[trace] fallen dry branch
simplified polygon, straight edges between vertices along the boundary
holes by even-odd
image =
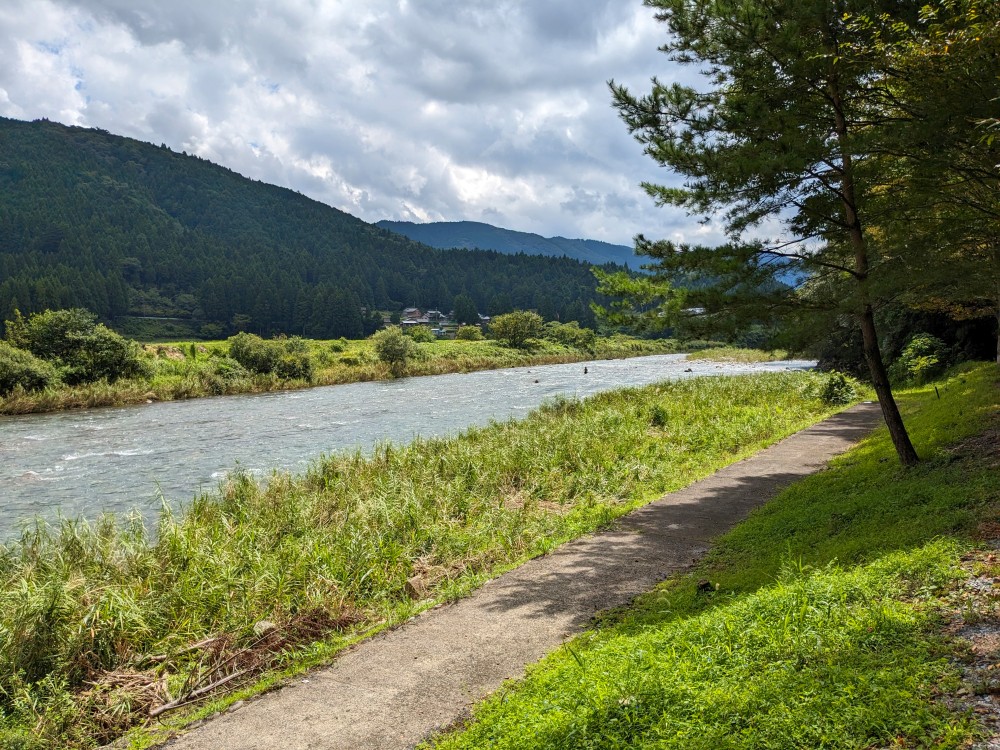
[[[258,623],[256,638],[246,645],[234,648],[235,637],[223,635],[215,636],[187,647],[180,653],[188,653],[203,648],[202,656],[189,675],[178,696],[166,702],[149,708],[148,715],[154,718],[171,711],[197,703],[222,689],[251,678],[272,666],[282,653],[288,649],[318,640],[330,632],[344,630],[362,620],[361,614],[352,611],[343,611],[335,616],[321,610],[298,615],[283,625],[266,622]]]

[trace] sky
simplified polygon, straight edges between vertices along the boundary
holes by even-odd
[[[658,48],[665,30],[637,0],[237,0],[2,0],[0,7],[0,115],[25,120],[41,118],[109,131],[192,153],[256,179],[288,187],[366,220],[481,221],[514,230],[631,245],[633,236],[703,242],[720,239],[718,228],[671,208],[657,207],[639,186],[642,180],[675,184],[677,180],[645,156],[611,106],[609,78],[644,93],[653,74],[668,83],[678,74]]]

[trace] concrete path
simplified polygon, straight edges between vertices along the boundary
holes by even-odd
[[[881,420],[877,404],[863,404],[796,434],[750,458],[642,508],[621,519],[613,530],[583,537],[490,582],[473,595],[454,604],[429,611],[397,629],[368,640],[342,655],[329,667],[223,715],[167,744],[170,750],[332,749],[388,750],[408,748],[462,716],[469,706],[496,689],[507,678],[522,676],[525,668],[583,629],[597,611],[625,604],[669,575],[686,568],[707,550],[711,539],[727,530],[788,484],[817,470],[868,432]]]

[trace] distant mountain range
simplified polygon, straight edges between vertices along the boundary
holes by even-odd
[[[644,260],[635,254],[632,247],[585,239],[569,239],[562,237],[547,238],[536,234],[504,229],[489,224],[471,221],[419,223],[383,220],[376,223],[379,227],[402,235],[435,248],[446,249],[454,248],[492,250],[506,254],[523,254],[559,257],[565,256],[595,265],[612,263],[638,269]]]

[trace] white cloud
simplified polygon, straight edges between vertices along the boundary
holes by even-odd
[[[367,0],[300,0],[211,3],[197,0],[5,0],[0,17],[0,114],[23,119],[43,118],[96,127],[194,153],[257,179],[287,186],[366,219],[481,220],[524,231],[629,243],[636,232],[652,237],[695,236],[705,230],[695,220],[654,205],[637,184],[643,180],[669,179],[642,153],[612,109],[606,81],[612,77],[642,90],[653,73],[669,79],[666,59],[655,50],[663,32],[643,5],[610,0],[467,0],[459,5],[449,0]]]

